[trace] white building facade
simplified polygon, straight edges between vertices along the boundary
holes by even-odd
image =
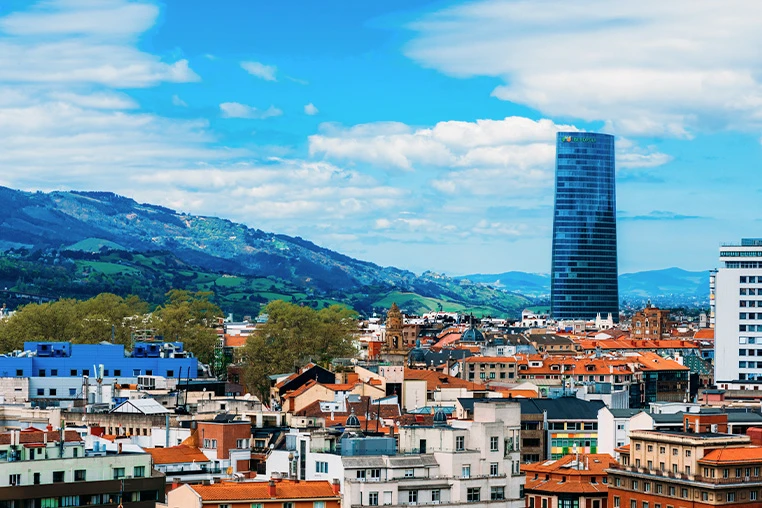
[[[732,384],[759,385],[762,380],[762,239],[742,239],[741,244],[721,246],[720,251],[720,262],[724,265],[714,272],[710,279],[710,301],[715,322],[715,382],[719,388],[726,388]]]

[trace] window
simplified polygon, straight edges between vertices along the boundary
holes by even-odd
[[[76,388],[69,388],[69,396],[76,396]]]
[[[121,376],[121,369],[114,369],[114,376]]]
[[[639,488],[639,484],[638,480],[632,480],[632,490],[637,491]]]
[[[170,370],[172,369],[166,371],[166,377],[174,377],[174,370]]]
[[[617,477],[616,477],[614,481],[615,486],[620,487],[621,485],[621,478]]]
[[[320,461],[316,461],[315,465],[316,467],[316,473],[328,473],[328,462]]]
[[[495,486],[490,488],[490,499],[493,501],[499,500],[503,500],[505,499],[504,486]]]
[[[690,465],[686,465],[685,468],[685,473],[686,475],[690,475],[691,473],[691,469]]]
[[[649,503],[645,501],[643,501],[642,504],[642,508],[649,508]]]
[[[691,450],[687,450],[686,448],[685,453],[685,457],[691,457]]]
[[[462,478],[470,478],[470,465],[468,464],[462,466]]]
[[[293,502],[286,502],[282,503],[282,508],[294,508],[294,506]]]
[[[61,483],[65,481],[65,471],[54,471],[53,474],[53,483]]]
[[[325,502],[323,501],[314,501],[313,504],[313,508],[325,508]],[[376,492],[376,496],[377,498],[377,494]],[[377,502],[376,503],[377,505]]]
[[[653,445],[648,445],[647,447],[647,451],[649,452],[653,452]]]
[[[758,499],[758,491],[754,490],[753,490],[751,491],[750,492],[750,500],[754,501]]]
[[[219,508],[230,508],[230,504],[218,504]]]
[[[490,464],[490,476],[498,476],[499,472],[498,471],[498,463],[496,462]]]
[[[37,472],[33,474],[33,484],[37,485],[40,484],[41,480],[41,474],[38,472]]]
[[[38,375],[40,376],[38,377],[46,377],[46,370],[44,369],[39,369]]]
[[[133,476],[137,478],[140,478],[145,477],[145,466],[135,466],[133,472]]]
[[[9,485],[14,486],[20,485],[21,481],[21,477],[20,474],[10,474],[9,477]]]
[[[644,482],[644,492],[650,492],[651,490],[651,483],[649,482]]]
[[[463,436],[456,436],[456,443],[455,448],[456,446],[456,451],[464,451],[465,449],[465,437]]]
[[[497,436],[491,436],[490,439],[490,451],[494,452],[499,451],[499,440]]]
[[[70,372],[70,376],[75,377],[77,376],[77,370],[75,369],[71,369]]]
[[[120,479],[125,477],[125,469],[123,468],[113,468],[113,478],[116,479]]]
[[[676,491],[674,486],[670,486],[668,489],[668,495],[672,497],[674,497]]]
[[[616,496],[613,497],[614,508],[620,508],[621,506],[621,502],[620,497]]]
[[[17,369],[16,372],[16,376],[19,377],[23,377],[23,369]]]
[[[371,506],[378,506],[378,492],[371,492],[369,493],[368,504]]]
[[[59,500],[56,496],[55,498],[42,498],[40,499],[40,503],[38,506],[41,508],[57,508],[59,505]]]
[[[51,369],[51,376],[58,376],[58,370],[56,369]]]
[[[672,455],[674,456],[678,456],[678,449],[676,448],[672,448]]]
[[[440,489],[433,489],[431,493],[431,500],[434,502],[439,502],[441,499],[441,493]]]
[[[356,473],[356,478],[361,479],[367,478],[366,477],[366,471],[364,470],[357,470]]]
[[[416,490],[411,490],[409,491],[408,492],[408,503],[417,503],[418,501],[418,491]]]
[[[370,469],[369,472],[369,476],[372,478],[380,478],[380,469],[376,468],[377,469]]]
[[[51,388],[49,390],[49,395],[52,396],[56,396],[57,394],[57,389]]]
[[[86,481],[86,470],[75,470],[74,473],[74,481]]]
[[[236,443],[236,448],[240,449],[244,449],[249,448],[249,446],[248,439],[238,439]]]
[[[631,499],[630,502],[630,508],[637,508],[637,501],[633,499]]]
[[[735,476],[736,478],[740,478],[742,476],[741,473],[741,468],[736,468],[735,472]]]
[[[640,443],[636,443],[635,448],[636,450],[640,450],[641,449],[641,445]]]
[[[80,506],[80,496],[62,496],[60,504],[61,507],[76,507]]]
[[[44,389],[42,388],[38,388],[37,391],[37,395],[40,396],[44,396]]]
[[[735,502],[736,499],[735,492],[728,492],[726,498],[727,496],[727,502]]]
[[[688,489],[686,488],[682,488],[681,491],[681,497],[684,498],[688,498]]]
[[[663,485],[661,484],[656,484],[656,493],[658,494],[662,494],[663,492]]]
[[[406,469],[404,473],[404,475],[406,478],[410,478],[414,477],[414,469]]]
[[[82,375],[85,376],[89,376],[90,372],[89,374],[89,369],[83,369],[82,371]]]
[[[709,497],[709,496],[708,492],[703,492],[701,493],[702,499],[702,501],[708,501]]]
[[[264,507],[263,503],[252,503],[250,507],[251,508],[264,508]]]
[[[479,502],[480,500],[480,488],[478,487],[474,487],[472,488],[468,488],[467,491],[467,502]]]

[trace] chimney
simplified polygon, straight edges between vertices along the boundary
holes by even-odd
[[[271,479],[268,483],[268,495],[271,499],[276,497],[276,486],[275,481]]]
[[[340,483],[338,479],[334,478],[331,485],[332,487],[333,493],[338,496],[340,493]]]

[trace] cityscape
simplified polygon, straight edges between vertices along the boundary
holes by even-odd
[[[762,85],[756,53],[762,7],[744,2],[617,3],[506,0],[277,3],[128,0],[9,0],[0,9],[0,388],[0,508],[333,508],[445,506],[468,508],[757,508],[762,502],[762,237],[759,231]]]

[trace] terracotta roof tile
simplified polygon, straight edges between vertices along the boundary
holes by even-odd
[[[762,462],[762,447],[758,446],[747,446],[743,447],[732,447],[716,449],[707,453],[698,461],[704,463],[733,463],[738,462],[757,463]]]
[[[189,485],[193,490],[197,492],[203,501],[251,501],[272,499],[268,492],[268,482],[253,482],[235,483],[231,482],[209,485]],[[275,499],[306,499],[339,498],[333,491],[331,484],[327,481],[304,481],[296,482],[288,480],[282,480],[276,483],[276,494]]]
[[[432,391],[441,388],[465,388],[469,390],[481,391],[486,390],[485,386],[481,384],[468,381],[436,371],[410,369],[404,368],[404,380],[425,380],[427,383],[427,390]]]
[[[151,455],[155,464],[173,464],[199,462],[209,462],[209,459],[201,452],[199,448],[182,445],[166,448],[145,448],[144,450]]]
[[[44,434],[47,434],[48,442],[60,442],[60,431],[56,430],[52,431],[44,431],[34,428],[31,428],[20,431],[19,436],[19,444],[44,443]],[[76,431],[70,430],[66,430],[64,435],[65,437],[65,442],[79,442],[84,441]],[[0,445],[8,445],[11,441],[11,436],[10,432],[5,432],[0,435]]]

